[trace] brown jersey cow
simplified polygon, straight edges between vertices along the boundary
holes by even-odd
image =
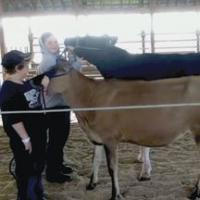
[[[197,145],[200,141],[200,107],[183,106],[181,107],[170,107],[165,107],[138,109],[102,110],[84,111],[75,111],[79,124],[92,142],[97,145],[103,145],[105,149],[108,167],[112,182],[112,200],[121,199],[121,197],[118,181],[117,146],[119,142],[128,142],[149,147],[157,147],[166,145],[173,141],[179,134],[189,130],[194,134]],[[200,76],[192,76],[180,78],[176,78],[150,81],[136,81],[132,80],[128,81],[118,80],[93,80],[86,77],[72,68],[68,63],[64,62],[59,64],[58,69],[62,68],[66,71],[64,75],[53,78],[50,82],[49,88],[49,92],[53,92],[62,93],[64,98],[69,105],[73,108],[106,107],[136,105],[147,105],[170,104],[188,103],[199,102],[200,98]],[[199,195],[199,187],[194,195]],[[91,180],[89,187],[93,187]]]

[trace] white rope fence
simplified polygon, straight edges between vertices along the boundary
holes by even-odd
[[[185,103],[167,104],[158,104],[140,105],[121,106],[103,107],[93,107],[75,108],[57,109],[52,109],[34,110],[27,110],[9,111],[0,111],[0,114],[16,114],[35,113],[47,113],[60,112],[75,111],[73,112],[80,111],[100,111],[119,110],[129,110],[134,109],[132,110],[145,109],[149,109],[168,108],[173,108],[188,107],[196,107],[200,106],[200,103],[198,102],[194,103]]]

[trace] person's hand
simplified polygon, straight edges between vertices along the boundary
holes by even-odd
[[[25,147],[25,150],[29,152],[30,155],[32,151],[32,146],[31,142],[30,137],[26,137],[28,138],[22,139],[22,141]]]
[[[44,92],[46,93],[47,89],[48,86],[50,81],[48,77],[46,76],[44,76],[41,83],[43,87]]]

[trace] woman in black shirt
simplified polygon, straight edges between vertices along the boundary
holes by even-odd
[[[44,113],[27,113],[25,114],[2,114],[3,124],[4,129],[10,140],[10,146],[12,150],[16,164],[16,169],[15,169],[18,192],[17,200],[44,200],[42,183],[41,180],[41,174],[44,168],[46,135],[44,123]],[[42,109],[40,101],[40,90],[47,88],[49,81],[48,77],[44,75],[38,76],[28,81],[24,81],[28,73],[28,62],[30,59],[30,54],[25,54],[19,51],[13,50],[4,55],[2,61],[2,65],[6,74],[6,79],[3,83],[0,93],[0,105],[2,111],[37,110]]]

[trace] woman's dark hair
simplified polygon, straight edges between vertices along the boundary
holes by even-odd
[[[17,69],[21,70],[25,66],[25,62],[29,62],[31,59],[31,53],[24,53],[20,51],[16,50],[12,50],[10,51],[4,55],[2,59],[2,63],[1,63],[6,73],[12,74],[16,72],[16,68]]]
[[[12,74],[16,72],[16,68],[19,70],[23,69],[25,67],[24,63],[20,63],[22,64],[19,64],[15,66],[8,68],[4,68],[6,73],[11,74]]]

